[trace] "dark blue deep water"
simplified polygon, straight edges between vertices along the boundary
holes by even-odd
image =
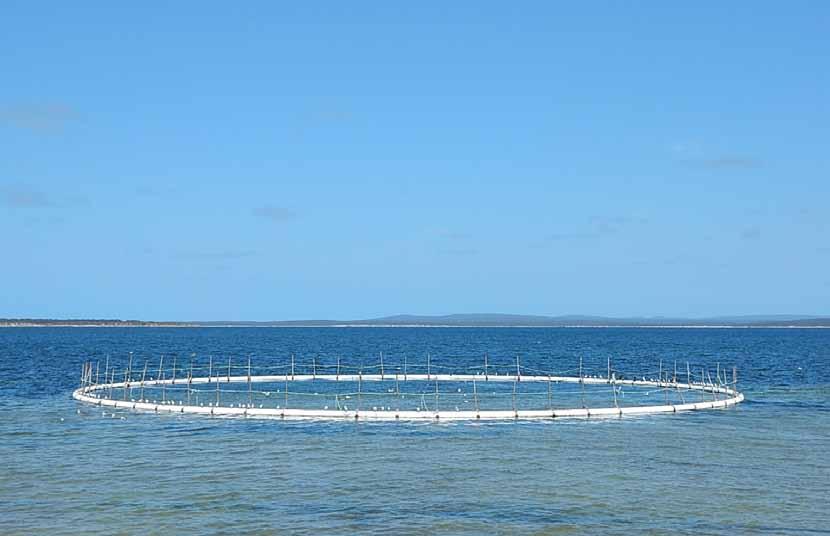
[[[252,328],[7,328],[0,330],[0,532],[4,534],[400,533],[605,534],[830,534],[830,330],[790,329]],[[160,355],[234,356],[241,364],[251,354],[256,363],[282,363],[293,352],[299,360],[341,358],[355,362],[371,363],[381,350],[390,363],[404,355],[416,361],[429,353],[444,366],[477,364],[484,353],[507,368],[520,354],[523,366],[572,371],[581,355],[588,367],[603,373],[609,356],[621,370],[654,370],[657,362],[737,367],[739,383],[748,400],[734,409],[618,419],[480,423],[281,422],[119,412],[114,416],[72,400],[83,360],[109,358],[123,366],[130,351],[137,363],[157,361]]]

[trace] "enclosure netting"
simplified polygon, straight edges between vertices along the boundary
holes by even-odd
[[[557,370],[522,365],[520,358],[494,360],[485,355],[477,365],[467,360],[437,360],[428,355],[424,360],[390,359],[381,354],[370,363],[365,360],[324,359],[316,356],[306,359],[263,360],[223,358],[172,357],[140,362],[131,355],[119,363],[112,359],[84,363],[75,399],[102,406],[160,412],[198,413],[222,416],[297,418],[442,419],[483,419],[580,417],[669,412],[726,407],[744,400],[736,387],[736,371],[716,364],[714,368],[686,363],[665,366],[661,360],[653,370],[636,372],[617,369],[609,358],[602,366],[587,367],[581,358],[571,369]]]

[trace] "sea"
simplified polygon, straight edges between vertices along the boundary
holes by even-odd
[[[614,534],[775,535],[830,534],[830,329],[696,328],[445,328],[433,327],[222,328],[129,328],[0,328],[0,534]],[[737,386],[747,399],[731,409],[618,418],[477,422],[286,421],[109,411],[72,400],[85,361],[124,367],[131,355],[136,368],[161,358],[232,360],[242,366],[250,357],[257,366],[287,362],[293,354],[296,363],[346,361],[372,367],[382,352],[387,363],[422,363],[428,354],[435,366],[470,367],[487,355],[492,366],[509,369],[517,359],[530,369],[574,371],[581,359],[586,371],[604,372],[608,364],[631,373],[685,365],[737,371]]]

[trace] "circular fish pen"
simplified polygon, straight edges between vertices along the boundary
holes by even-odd
[[[289,363],[253,368],[250,357],[244,366],[210,360],[207,365],[177,367],[176,360],[166,369],[163,357],[152,370],[146,362],[141,369],[133,369],[132,354],[126,367],[116,370],[109,361],[83,364],[79,387],[72,393],[76,400],[97,406],[148,412],[230,417],[286,419],[420,421],[582,418],[669,413],[724,408],[740,403],[745,398],[737,389],[737,372],[718,365],[714,372],[705,367],[664,368],[662,364],[650,375],[625,374],[613,368],[609,358],[604,375],[587,373],[580,358],[578,369],[556,372],[522,366],[518,357],[509,367],[491,365],[485,355],[483,364],[463,367],[435,365],[429,356],[424,363],[411,364],[405,359],[385,368],[382,353],[379,362],[370,366],[348,366],[340,363],[318,363],[316,359],[301,365],[292,357]]]

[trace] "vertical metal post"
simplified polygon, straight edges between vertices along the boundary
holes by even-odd
[[[579,362],[579,380],[581,391],[581,395],[582,407],[586,409],[585,396],[585,391],[583,375],[583,359],[580,355]]]
[[[611,368],[610,357],[607,357],[607,379],[609,382],[610,384],[611,378]]]
[[[380,357],[380,368],[381,380],[385,379],[384,378],[384,374],[383,357],[383,352],[381,352],[379,353]]]
[[[219,407],[220,405],[220,386],[221,382],[220,382],[217,377],[216,386],[216,394],[214,407]]]
[[[517,418],[516,400],[517,388],[517,384],[518,382],[514,380],[513,384],[512,399],[512,405],[514,414]]]
[[[687,364],[687,389],[691,389],[691,378],[690,365],[688,361],[687,360],[686,366]]]
[[[488,372],[488,355],[486,351],[484,354],[484,369],[485,381],[489,381]]]
[[[614,403],[615,408],[619,409],[617,394],[616,379],[614,374],[614,378],[611,380]]]
[[[132,379],[131,378],[132,364],[133,355],[133,352],[129,352],[128,369],[128,378]]]
[[[521,375],[519,359],[519,355],[517,353],[516,358],[516,381],[521,381]]]
[[[147,369],[147,363],[145,360],[145,365],[142,374],[141,387],[140,402],[144,402],[145,398],[144,394],[145,394],[144,388]]]
[[[123,397],[124,401],[126,401],[128,397],[128,369],[125,368],[124,373]]]
[[[550,374],[548,374],[548,380],[547,384],[548,392],[548,403],[549,409],[553,414],[552,397],[552,380]]]
[[[400,409],[401,395],[399,387],[399,374],[400,373],[396,372],[395,377],[396,400],[396,407],[399,412]]]
[[[109,376],[109,354],[106,355],[105,371],[104,378],[105,382],[108,380]]]
[[[336,374],[336,380],[339,381],[340,365],[340,357],[338,353],[337,357]]]
[[[177,354],[174,354],[173,358],[172,371],[172,384],[175,385],[176,381],[177,358]]]
[[[284,391],[284,401],[283,410],[287,409],[288,407],[289,395],[289,377],[287,373],[285,374]],[[293,360],[293,353],[292,355],[292,362]]]
[[[231,356],[229,356],[228,359],[227,379],[228,384],[230,382],[231,372]]]
[[[293,352],[291,355],[291,376],[292,380],[294,380],[295,374],[295,356]]]
[[[189,370],[187,385],[187,402],[189,406],[191,403],[191,390],[193,374],[193,358],[192,360],[193,355],[191,355],[190,365]]]
[[[162,386],[162,393],[164,393],[164,386],[163,381],[164,377],[163,370],[163,364],[164,356],[163,353],[160,357],[160,361],[158,373],[156,377],[156,384]]]
[[[248,375],[247,379],[248,383],[248,407],[252,407],[252,392],[251,369],[251,357],[249,354],[248,363]]]
[[[428,353],[427,358],[427,380],[429,380],[431,376],[431,358],[430,353]]]
[[[98,359],[96,362],[95,382],[96,386],[99,384],[100,361]]]
[[[359,413],[361,408],[362,396],[362,365],[359,369],[358,380],[358,393],[357,412]]]
[[[212,355],[209,355],[209,364],[208,379],[208,383],[211,383],[212,373]]]
[[[436,375],[435,382],[435,409],[436,417],[439,411],[438,405],[439,395],[438,379]]]
[[[407,357],[405,353],[404,355],[404,370],[403,368],[404,376],[404,381],[407,381]]]
[[[312,356],[312,373],[313,379],[316,379],[316,356]]]
[[[473,379],[473,384],[474,402],[475,408],[477,415],[477,419],[479,416],[478,414],[480,409],[479,404],[475,379]]]

